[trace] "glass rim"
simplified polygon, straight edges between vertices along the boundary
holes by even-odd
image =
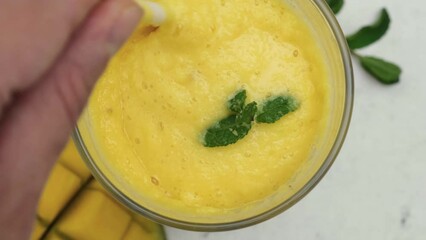
[[[346,39],[334,14],[324,0],[309,0],[316,5],[324,17],[337,41],[341,56],[343,61],[345,76],[345,99],[344,110],[338,133],[331,149],[321,166],[305,185],[288,199],[271,209],[255,216],[245,219],[233,222],[221,223],[199,223],[187,222],[170,218],[157,213],[146,208],[137,203],[128,197],[122,192],[100,171],[85,145],[77,125],[72,133],[72,137],[81,156],[88,166],[96,180],[113,195],[114,198],[130,209],[158,223],[177,228],[194,231],[209,231],[207,232],[234,230],[254,225],[272,218],[285,211],[301,200],[304,197],[316,186],[329,170],[341,149],[348,131],[351,119],[354,97],[354,88],[352,62],[350,52],[347,45]]]

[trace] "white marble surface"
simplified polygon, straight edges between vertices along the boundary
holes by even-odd
[[[365,49],[362,53],[374,54],[399,63],[404,71],[400,84],[392,86],[383,86],[365,74],[355,61],[356,97],[352,123],[344,146],[335,164],[319,185],[305,198],[288,211],[273,219],[253,227],[235,231],[219,233],[196,233],[167,228],[168,240],[197,240],[201,239],[228,240],[265,240],[278,239],[303,240],[318,239],[335,240],[384,239],[397,240],[401,239],[420,240],[426,239],[426,79],[426,1],[420,0],[401,1],[397,0],[346,0],[346,4],[338,18],[345,32],[351,32],[363,24],[371,22],[382,6],[386,6],[390,13],[393,21],[390,31],[380,43]]]

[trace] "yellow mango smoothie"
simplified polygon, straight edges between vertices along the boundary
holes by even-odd
[[[309,26],[284,0],[158,0],[157,2],[167,7],[169,17],[166,23],[157,28],[141,25],[126,44],[113,59],[98,83],[92,96],[87,110],[92,123],[93,136],[104,159],[116,175],[134,191],[148,199],[176,212],[184,212],[194,215],[213,216],[250,206],[263,201],[274,194],[280,187],[289,185],[291,180],[305,164],[318,139],[324,132],[329,113],[329,77],[325,67],[325,59]],[[246,135],[234,143],[216,147],[206,146],[205,138],[207,130],[228,116],[234,116],[227,103],[242,89],[246,95],[245,104],[256,102],[258,111],[249,117]],[[274,96],[291,96],[298,106],[272,123],[264,123],[256,121],[258,114]]]

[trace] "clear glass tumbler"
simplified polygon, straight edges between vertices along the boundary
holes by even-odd
[[[82,116],[73,134],[74,141],[84,159],[95,177],[113,196],[130,209],[162,224],[184,229],[198,231],[219,231],[243,228],[266,220],[286,210],[296,203],[312,190],[325,174],[334,161],[344,141],[350,121],[353,103],[353,75],[350,55],[345,38],[334,15],[324,0],[284,0],[302,16],[310,26],[327,61],[327,69],[329,73],[330,95],[330,116],[326,132],[316,146],[307,162],[306,166],[297,173],[291,183],[291,189],[287,188],[280,189],[277,193],[254,206],[244,208],[219,216],[198,216],[182,213],[174,213],[165,207],[149,201],[140,194],[130,191],[125,182],[118,176],[114,174],[114,170],[103,159],[102,152],[96,143],[91,132],[91,123],[85,111]]]

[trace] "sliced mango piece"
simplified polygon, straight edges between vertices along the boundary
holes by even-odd
[[[54,167],[52,172],[42,194],[39,204],[38,213],[40,217],[50,223],[56,216],[59,212],[68,202],[72,197],[78,190],[82,184],[82,180],[76,175],[60,164],[56,164]]]
[[[92,181],[88,186],[87,188],[88,190],[99,191],[101,192],[118,206],[122,208],[122,210],[126,212],[131,216],[130,211],[123,205],[114,198],[98,181]]]
[[[65,148],[59,158],[59,162],[67,167],[77,174],[84,180],[88,178],[91,174],[90,171],[85,164],[80,155],[73,141],[74,140],[70,140]]]
[[[123,238],[123,240],[129,240],[148,239],[145,237],[149,234],[146,231],[135,222],[132,222]]]
[[[126,234],[123,238],[123,240],[161,240],[165,239],[160,235],[162,234],[157,234],[157,232],[148,233],[145,229],[136,222],[132,222]]]
[[[40,238],[44,232],[46,228],[46,227],[41,221],[37,220],[34,226],[32,234],[30,239],[32,240],[36,240],[40,239]]]
[[[140,215],[135,213],[133,216],[133,219],[149,233],[152,233],[159,232],[163,231],[162,226]]]
[[[125,233],[127,228],[131,221],[131,217],[128,212],[123,210],[121,206],[115,202],[103,192],[96,190],[85,190],[82,194],[75,202],[59,222],[57,228],[61,232],[68,236],[70,236],[74,239],[85,240],[85,239],[92,240],[110,240],[120,239]]]
[[[162,227],[141,216],[132,213],[119,203],[113,199],[101,185],[97,181],[92,181],[74,200],[50,232],[46,239],[49,240],[69,240],[73,239],[84,240],[132,239],[139,240],[165,240],[164,232]],[[64,207],[65,207],[90,176],[90,172],[85,165],[72,141],[70,141],[64,150],[58,162],[54,167],[39,202],[38,215],[31,238],[33,240],[38,240],[45,231],[47,227]]]
[[[54,233],[48,235],[47,240],[65,240],[68,238],[63,237],[58,234],[54,232]]]
[[[66,235],[60,232],[57,229],[53,229],[51,233],[47,236],[46,240],[74,240],[74,238]]]
[[[92,181],[88,187],[90,189],[97,190],[101,191],[105,193],[109,196],[109,194],[98,181]]]
[[[142,239],[153,240],[160,240],[165,239],[164,231],[162,226],[142,216],[135,213],[129,213],[133,217],[133,221],[128,229],[124,239],[131,240],[131,239],[138,240]],[[98,190],[103,192],[111,198],[118,205],[122,206],[123,210],[126,208],[123,206],[111,196],[109,194],[98,181],[94,181],[90,183],[89,188],[90,189]]]

